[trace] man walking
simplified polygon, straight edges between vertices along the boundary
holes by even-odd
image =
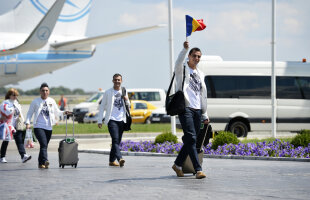
[[[207,176],[202,172],[202,168],[199,162],[198,158],[198,154],[196,148],[196,140],[200,130],[200,124],[202,119],[205,124],[209,124],[209,119],[207,113],[207,89],[204,83],[204,76],[203,72],[198,69],[197,66],[200,60],[202,54],[199,48],[195,48],[191,49],[188,55],[188,61],[183,63],[187,52],[189,48],[189,44],[186,40],[183,45],[184,49],[180,53],[177,59],[175,66],[176,87],[176,91],[183,90],[185,98],[185,112],[179,114],[179,118],[184,134],[182,138],[184,144],[179,153],[172,167],[176,173],[179,178],[184,176],[181,165],[182,166],[187,156],[189,155],[194,167],[196,174],[197,179],[205,178]],[[185,77],[183,77],[183,72],[185,69]],[[184,80],[184,87],[182,87],[183,78]]]
[[[112,139],[112,143],[109,160],[109,166],[119,166],[123,168],[125,161],[122,157],[120,150],[119,145],[121,141],[124,128],[124,123],[126,123],[126,111],[125,104],[130,105],[127,94],[122,94],[121,84],[122,82],[122,76],[119,74],[114,74],[112,82],[114,83],[113,87],[105,92],[101,103],[99,106],[98,123],[98,127],[102,129],[102,121],[104,117],[104,122],[107,126]],[[102,115],[105,113],[105,116]],[[118,160],[118,163],[115,161]]]
[[[61,97],[59,101],[58,100],[59,109],[62,111],[64,111],[67,105],[67,99],[63,96],[65,95],[61,95]],[[62,116],[60,116],[60,120],[62,120]]]

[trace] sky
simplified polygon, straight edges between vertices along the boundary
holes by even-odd
[[[220,55],[224,61],[271,61],[271,0],[173,0],[173,25],[174,61],[181,50],[185,37],[185,14],[189,15],[197,19],[203,19],[207,26],[205,30],[193,33],[188,39],[191,47],[199,47],[204,55]],[[112,87],[112,74],[119,73],[123,75],[123,85],[127,88],[158,88],[167,89],[170,81],[169,40],[168,26],[151,31],[111,41],[97,45],[95,55],[91,58],[56,71],[51,74],[47,74],[21,82],[13,86],[25,90],[36,88],[44,81],[51,87],[63,86],[72,89],[81,88],[87,91],[95,91],[99,88],[107,89]],[[134,29],[159,24],[168,24],[168,0],[93,0],[86,36],[95,36]],[[301,61],[304,57],[310,62],[310,0],[278,0],[276,8],[276,59],[280,61]],[[18,0],[0,0],[0,14],[13,8]]]

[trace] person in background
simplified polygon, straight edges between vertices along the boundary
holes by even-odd
[[[109,160],[109,166],[119,166],[123,168],[125,161],[122,157],[120,150],[119,145],[121,141],[124,128],[124,123],[126,123],[126,111],[125,104],[130,105],[129,99],[127,94],[122,94],[121,84],[122,82],[122,76],[119,74],[114,74],[112,82],[113,82],[113,87],[108,90],[104,93],[102,101],[99,107],[98,122],[98,127],[102,129],[102,121],[104,117],[104,122],[107,126],[112,139],[112,143]],[[105,116],[102,115],[105,113]],[[118,163],[115,161],[118,160]]]
[[[27,154],[26,153],[24,146],[23,135],[23,130],[20,130],[17,126],[17,121],[20,120],[22,121],[19,123],[23,123],[24,121],[22,110],[21,106],[18,101],[17,98],[19,96],[19,92],[16,89],[12,88],[7,91],[7,92],[5,96],[5,102],[12,104],[14,108],[14,113],[11,122],[12,126],[14,127],[16,131],[13,134],[14,139],[19,153],[20,154],[22,163],[24,163],[31,159],[31,156]],[[1,155],[0,162],[3,163],[7,163],[6,157],[6,153],[9,142],[10,141],[3,141],[1,147]],[[1,118],[3,118],[3,116],[0,117]]]
[[[65,95],[61,95],[61,97],[58,103],[59,107],[60,110],[63,111],[64,111],[67,105],[67,99],[63,96]],[[62,116],[60,116],[60,120],[62,120]]]
[[[198,159],[198,155],[196,147],[196,143],[197,137],[200,131],[200,125],[202,119],[204,124],[208,124],[210,122],[207,113],[207,89],[204,83],[204,76],[203,72],[198,69],[198,64],[200,60],[202,54],[199,48],[192,48],[189,52],[188,56],[188,60],[184,62],[185,57],[187,52],[189,48],[189,44],[186,40],[183,44],[183,49],[180,53],[177,59],[175,66],[176,87],[176,91],[183,91],[185,100],[185,112],[178,115],[184,134],[182,138],[184,144],[183,145],[172,167],[176,173],[179,178],[185,176],[182,170],[182,166],[188,154],[196,172],[196,178],[199,179],[204,178],[207,176],[202,172],[202,168],[200,164]],[[185,77],[183,77],[183,72],[185,69]],[[183,78],[184,80],[184,85],[182,89],[182,86]]]
[[[26,128],[30,130],[30,122],[33,115],[34,115],[33,125],[34,129],[34,133],[40,145],[40,150],[38,158],[38,168],[43,169],[48,169],[50,164],[48,158],[47,150],[48,146],[52,133],[52,128],[56,121],[56,117],[65,114],[67,115],[71,113],[68,111],[60,111],[54,99],[49,97],[49,91],[50,93],[49,87],[46,83],[42,83],[40,87],[40,97],[33,100],[28,111],[26,119]]]

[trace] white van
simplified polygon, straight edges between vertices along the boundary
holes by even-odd
[[[253,61],[224,61],[219,57],[215,60],[213,55],[210,60],[207,56],[203,56],[199,64],[199,68],[205,73],[205,81],[208,91],[208,114],[212,124],[213,130],[228,130],[235,133],[238,136],[246,136],[249,131],[271,131],[271,62]],[[310,63],[304,62],[276,62],[275,66],[276,80],[277,123],[277,131],[290,131],[294,132],[303,129],[310,129]]]
[[[86,101],[76,105],[73,109],[73,113],[75,114],[75,121],[78,121],[78,123],[83,123],[83,120],[86,113],[97,111],[99,108],[99,104],[101,101],[103,97],[104,91],[102,90],[94,94],[87,100]]]
[[[138,88],[140,89],[134,88],[136,89],[127,89],[127,91],[128,95],[131,100],[143,100],[147,101],[157,107],[160,108],[165,106],[165,102],[166,94],[164,90],[163,89],[149,88]]]

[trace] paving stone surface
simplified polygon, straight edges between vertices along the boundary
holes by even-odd
[[[171,167],[175,157],[135,156],[125,156],[125,167],[108,167],[108,155],[85,153],[78,154],[80,159],[77,169],[67,165],[64,169],[58,168],[58,154],[56,148],[49,148],[50,169],[37,169],[37,163],[38,149],[32,149],[28,151],[33,157],[28,163],[21,163],[20,158],[16,150],[15,144],[11,144],[7,156],[8,163],[4,164],[0,163],[0,199],[85,199],[89,200],[94,199],[213,199],[308,199],[310,195],[310,162],[266,161],[254,160],[216,159],[204,158],[203,169],[207,175],[206,179],[197,180],[192,174],[188,174],[183,178],[177,178]]]

